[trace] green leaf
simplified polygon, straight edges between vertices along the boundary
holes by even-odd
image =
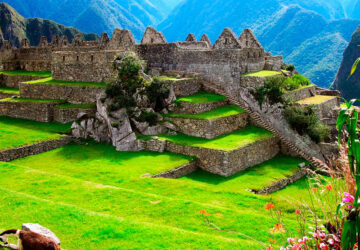
[[[350,249],[356,242],[356,222],[350,221],[346,221],[348,222],[344,223],[341,239],[342,249]]]
[[[351,70],[349,77],[350,78],[355,72],[357,68],[357,66],[360,60],[360,58],[357,58],[352,67]]]

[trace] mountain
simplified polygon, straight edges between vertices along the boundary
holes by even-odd
[[[131,29],[136,39],[140,40],[147,26],[151,25],[155,25],[165,18],[170,12],[175,5],[176,1],[160,0],[70,0],[4,0],[17,10],[23,17],[38,17],[52,20],[67,26],[72,26],[78,28],[84,32],[101,34],[103,32],[107,32],[110,36],[115,28]]]
[[[38,18],[33,18],[27,19],[23,17],[18,13],[12,7],[5,3],[0,3],[0,46],[2,46],[3,40],[9,40],[13,46],[19,46],[20,42],[23,38],[28,38],[31,45],[38,45],[40,40],[41,36],[46,36],[50,42],[53,35],[58,35],[62,36],[65,35],[70,42],[76,34],[81,34],[84,40],[95,40],[99,39],[99,36],[95,34],[87,34],[83,33],[78,30],[73,28],[69,28],[51,21]]]
[[[349,44],[345,50],[343,55],[343,59],[341,65],[337,74],[334,82],[331,88],[341,91],[343,97],[347,99],[360,98],[360,67],[356,70],[355,74],[350,77],[349,76],[352,66],[356,59],[360,57],[360,25],[354,33]]]
[[[333,20],[333,18],[345,16],[346,12],[342,4],[337,0],[297,0],[293,1],[283,0],[230,0],[225,2],[220,0],[209,1],[201,0],[186,0],[176,8],[172,14],[156,27],[163,32],[168,41],[184,40],[187,34],[193,32],[199,39],[205,33],[209,35],[210,39],[214,42],[226,26],[232,28],[236,34],[240,34],[244,28],[251,28],[266,50],[278,55],[283,55],[286,62],[295,64],[300,72],[310,77],[313,82],[323,87],[329,87],[335,76],[341,61],[341,54],[350,40],[352,33],[360,23],[360,20],[346,19]],[[297,5],[286,5],[291,2],[299,3]],[[325,17],[314,10],[327,14]],[[337,8],[341,11],[336,12]]]

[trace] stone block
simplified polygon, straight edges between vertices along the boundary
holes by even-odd
[[[314,85],[310,85],[312,86],[305,87],[298,90],[291,91],[284,93],[284,98],[290,100],[294,102],[314,96],[316,93],[316,86]]]
[[[55,107],[54,110],[54,121],[62,123],[67,123],[75,121],[77,118],[79,113],[83,113],[82,114],[87,116],[88,117],[94,117],[96,112],[95,107],[91,108],[61,108]]]
[[[227,104],[227,101],[225,100],[223,101],[214,102],[200,103],[196,103],[186,102],[180,101],[179,103],[180,105],[173,111],[174,113],[185,114],[197,114],[205,112],[218,108]]]
[[[102,94],[104,92],[104,88],[100,87],[80,86],[71,85],[43,84],[34,84],[20,83],[20,96],[23,98],[42,99],[59,100],[63,100],[75,104],[82,104],[95,103],[98,95]]]
[[[173,124],[175,124],[180,132],[190,136],[200,137],[208,139],[212,139],[219,136],[233,132],[242,128],[246,127],[248,123],[248,113],[241,113],[241,114],[230,116],[224,117],[217,119],[210,120],[204,119],[191,119],[179,117],[167,117]]]

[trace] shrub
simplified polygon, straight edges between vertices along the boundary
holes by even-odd
[[[295,67],[293,64],[289,64],[286,68],[286,70],[287,70],[291,72],[295,71],[296,68]]]
[[[264,85],[257,88],[253,93],[254,97],[258,100],[259,106],[262,107],[263,102],[266,96],[268,98],[270,103],[273,104],[280,102],[283,102],[283,92],[284,94],[283,84],[286,79],[285,77],[281,76],[275,76],[277,77],[273,77],[267,78],[267,79]]]
[[[159,111],[163,109],[164,107],[164,102],[165,100],[169,95],[170,90],[168,85],[162,80],[158,78],[154,78],[152,82],[147,86],[146,87],[146,92],[148,99],[149,97],[150,102],[155,103],[155,111]]]
[[[287,120],[293,129],[294,129],[301,135],[308,134],[314,142],[318,143],[322,141],[330,136],[330,128],[326,125],[321,123],[318,119],[315,109],[311,106],[304,107],[300,106],[290,106],[285,108],[284,115]]]
[[[150,126],[153,126],[157,124],[158,117],[156,113],[146,111],[142,111],[140,116],[137,118],[136,119],[137,121],[142,122],[148,122]]]

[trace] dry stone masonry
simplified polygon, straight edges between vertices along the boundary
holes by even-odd
[[[191,173],[198,167],[210,172],[224,176],[230,176],[272,158],[280,152],[303,157],[317,166],[324,166],[326,157],[324,152],[332,149],[327,145],[318,145],[295,132],[284,119],[279,105],[265,105],[264,109],[260,108],[251,91],[265,84],[265,78],[249,76],[243,74],[264,70],[281,71],[283,60],[281,56],[273,56],[265,50],[250,29],[245,29],[238,38],[231,29],[225,28],[213,45],[205,33],[199,42],[193,34],[189,34],[185,41],[168,43],[162,33],[148,26],[140,44],[137,44],[131,32],[127,30],[115,29],[110,39],[105,32],[99,42],[85,42],[77,35],[71,43],[64,37],[54,36],[51,42],[42,37],[38,46],[32,47],[25,38],[21,43],[20,48],[12,48],[6,40],[0,50],[0,62],[3,70],[44,71],[51,71],[52,79],[64,82],[64,84],[38,83],[26,83],[39,77],[0,75],[0,87],[8,87],[19,88],[20,98],[15,99],[9,98],[0,101],[0,115],[28,119],[45,122],[58,121],[63,123],[78,120],[72,127],[74,136],[80,138],[93,138],[97,141],[111,143],[119,151],[149,150],[159,152],[169,151],[196,157],[197,160],[186,166],[155,176],[175,178]],[[194,119],[180,116],[176,117],[166,116],[157,126],[151,126],[130,119],[125,109],[109,112],[107,108],[108,103],[104,100],[104,88],[100,86],[92,86],[91,83],[100,83],[117,75],[113,68],[114,57],[128,51],[134,52],[147,63],[150,76],[162,76],[170,87],[169,109],[174,114],[201,114],[231,104],[239,105],[245,112],[235,115],[221,116],[216,119]],[[184,134],[195,140],[218,140],[236,131],[247,131],[253,124],[272,132],[270,136],[231,150],[216,149],[183,143],[161,138],[162,134],[180,135]],[[320,119],[326,124],[333,124],[338,104],[336,94],[317,104]],[[285,97],[302,105],[309,99],[329,94],[319,90],[314,85],[294,91],[285,93]],[[180,97],[191,96],[202,91],[221,94],[227,98],[223,101],[198,103],[182,102],[178,105],[171,103]],[[19,151],[10,152],[10,156],[2,156],[6,161],[19,156],[15,154],[29,154],[24,148]],[[96,109],[80,106],[96,102]],[[139,138],[135,132],[150,136],[150,138]],[[64,102],[74,106],[59,108]],[[294,179],[303,176],[303,172],[295,175]],[[75,84],[70,82],[81,82],[89,84]]]

